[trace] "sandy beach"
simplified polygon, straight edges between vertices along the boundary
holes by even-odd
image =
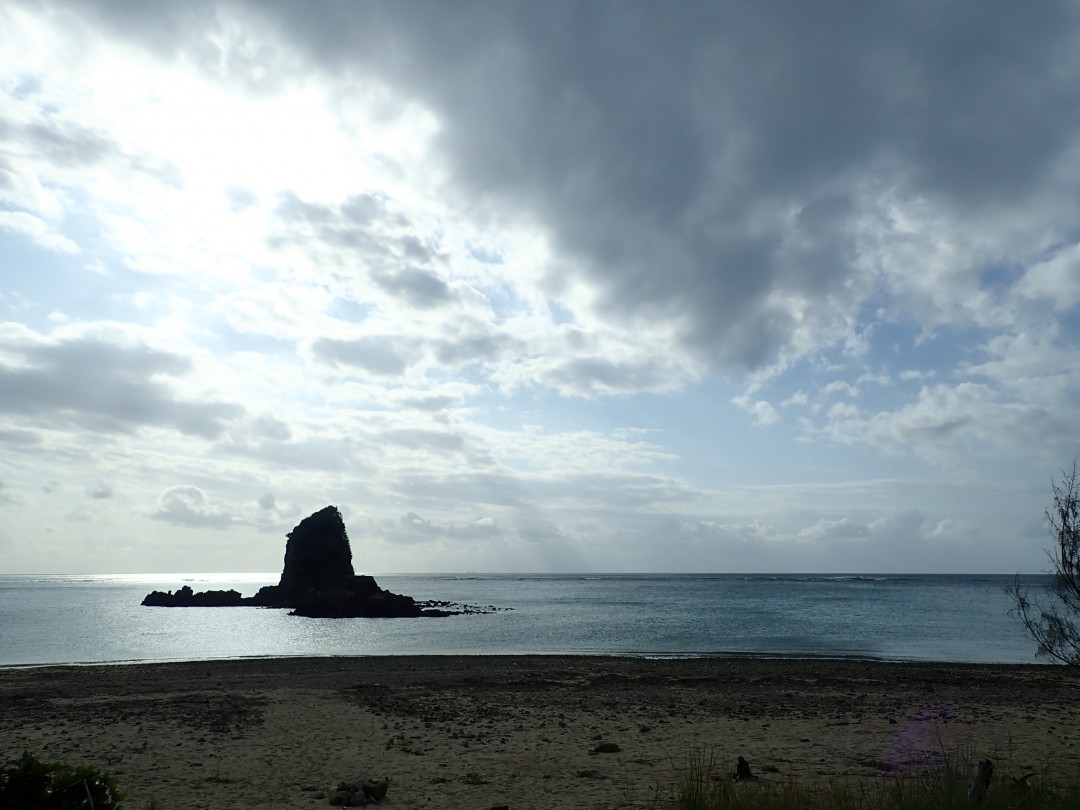
[[[361,775],[392,780],[384,806],[404,808],[604,808],[646,806],[658,791],[666,795],[689,750],[716,754],[719,771],[732,771],[740,754],[763,779],[886,779],[893,770],[931,761],[941,748],[994,759],[1004,771],[1076,765],[1080,735],[1080,678],[1058,667],[909,664],[856,661],[740,659],[654,660],[602,657],[422,657],[296,658],[137,665],[0,669],[0,751],[8,760],[27,749],[45,758],[97,764],[118,775],[130,808],[323,808],[336,783]],[[600,743],[615,743],[618,752],[594,753]]]

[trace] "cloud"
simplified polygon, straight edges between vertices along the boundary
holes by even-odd
[[[24,142],[48,161],[60,166],[76,168],[98,163],[110,156],[121,152],[119,146],[104,135],[68,122],[52,120],[47,122],[34,123],[24,126],[22,133]]]
[[[374,277],[375,284],[384,291],[396,297],[404,299],[411,306],[422,309],[426,309],[448,304],[451,299],[451,290],[447,283],[432,273],[415,267],[408,267],[394,272],[379,274]]]
[[[1078,138],[1077,11],[1067,3],[1047,3],[1024,13],[960,2],[932,26],[919,6],[878,9],[717,6],[690,2],[675,16],[638,4],[551,4],[544,14],[519,6],[494,11],[488,3],[427,4],[423,14],[391,4],[213,3],[216,12],[179,17],[165,4],[58,3],[72,13],[157,53],[185,54],[211,80],[261,95],[304,78],[325,83],[340,121],[352,113],[346,99],[359,83],[377,95],[387,118],[419,106],[437,122],[423,166],[439,178],[439,196],[482,223],[534,229],[551,250],[539,284],[572,317],[639,339],[643,323],[668,326],[660,355],[683,354],[675,368],[703,362],[717,369],[780,370],[822,348],[858,345],[858,313],[869,298],[884,291],[889,305],[932,317],[985,317],[992,300],[978,293],[980,261],[1027,261],[1056,243],[1067,256],[1077,207],[1069,185]],[[338,281],[352,300],[421,311],[460,304],[439,239],[443,229],[393,197],[365,191],[328,203],[285,188],[280,194],[272,245]],[[632,390],[661,390],[687,380],[627,362],[585,356],[540,378],[558,390],[592,397]],[[56,164],[108,154],[110,137],[73,125],[53,128],[37,150]],[[396,351],[374,362],[364,346],[320,345],[321,354],[377,374],[401,374],[408,362]],[[1025,282],[1034,296],[1061,273],[1046,263]],[[485,328],[475,343],[490,357],[492,332]],[[457,355],[447,346],[440,356],[452,363]]]
[[[80,504],[66,513],[65,518],[71,522],[84,524],[93,523],[104,523],[108,521],[109,517],[108,513],[104,510],[92,507],[86,504]]]
[[[115,493],[112,487],[103,481],[101,481],[93,488],[89,492],[90,497],[96,499],[108,499],[113,497]]]
[[[798,538],[814,540],[838,538],[865,538],[870,536],[870,527],[853,522],[847,517],[836,519],[822,518],[814,524],[798,532]]]
[[[23,447],[30,447],[39,445],[43,442],[40,435],[32,431],[21,429],[0,429],[0,443]]]
[[[193,402],[180,398],[161,378],[179,378],[193,371],[190,359],[136,342],[119,343],[89,334],[49,339],[24,331],[0,328],[0,413],[14,414],[40,424],[67,423],[107,432],[129,432],[140,427],[167,427],[188,435],[210,438],[220,435],[229,421],[243,415],[242,407],[224,402]]]
[[[339,71],[344,63],[377,75],[432,107],[441,123],[437,146],[449,157],[455,185],[495,208],[533,217],[546,228],[558,252],[578,259],[553,269],[552,283],[590,287],[598,315],[627,324],[646,318],[681,319],[681,343],[721,362],[756,368],[846,334],[846,316],[873,283],[857,260],[867,219],[887,216],[897,200],[926,199],[942,213],[969,206],[983,211],[1008,209],[1033,196],[1075,147],[1080,93],[1072,80],[1077,26],[1075,8],[1050,3],[1033,12],[986,13],[978,4],[959,4],[936,26],[925,25],[925,10],[917,7],[829,11],[691,4],[675,17],[635,5],[592,4],[587,11],[557,2],[542,14],[474,3],[457,6],[451,20],[435,5],[422,15],[390,5],[324,6],[317,15],[277,5],[269,16],[288,19],[286,37],[318,67]]]
[[[348,340],[321,338],[312,343],[312,352],[315,357],[325,362],[352,367],[379,376],[396,376],[404,374],[410,365],[420,359],[418,350],[409,340],[387,335],[377,335]]]
[[[277,534],[327,499],[349,506],[393,567],[638,567],[900,565],[907,532],[939,564],[978,531],[989,547],[1042,501],[1018,484],[1073,455],[1080,416],[1076,277],[1080,151],[1080,11],[1066,2],[1019,9],[964,0],[941,8],[684,2],[675,14],[644,2],[402,4],[195,0],[180,10],[163,0],[14,0],[0,7],[0,95],[0,246],[17,267],[1,296],[0,369],[0,470],[26,500],[20,543],[57,512],[49,498],[115,487],[111,500],[86,501],[78,517],[106,516],[117,537],[155,535],[181,546],[190,526],[244,524]],[[901,497],[880,481],[909,477]]]
[[[760,400],[752,401],[750,397],[746,395],[742,395],[734,399],[734,403],[754,416],[753,424],[756,426],[768,426],[778,421],[779,415],[774,406],[768,400]]]
[[[657,392],[678,388],[686,378],[686,370],[679,362],[672,362],[660,357],[629,357],[624,360],[614,360],[600,356],[568,357],[558,355],[539,364],[537,379],[566,395],[588,398],[644,391]]]
[[[408,512],[398,520],[398,530],[390,532],[392,541],[398,543],[407,543],[430,542],[434,540],[455,542],[484,540],[494,537],[498,530],[497,522],[490,518],[482,518],[454,523],[440,524],[424,518],[414,512]]]
[[[1014,457],[1032,451],[1051,454],[1074,442],[1073,420],[1068,411],[1053,412],[1044,407],[1012,399],[985,385],[967,382],[951,386],[944,384],[922,387],[913,402],[895,409],[866,413],[849,404],[838,404],[829,410],[827,423],[820,432],[831,440],[842,444],[863,443],[887,452],[913,452],[936,463],[953,464],[966,459],[1005,455]]]
[[[237,519],[223,507],[211,502],[200,487],[189,485],[173,487],[164,491],[159,498],[159,508],[150,515],[152,519],[187,528],[212,528],[223,529],[233,524]]]
[[[37,244],[47,250],[60,253],[79,253],[79,247],[74,241],[60,234],[42,219],[26,212],[0,211],[0,228],[25,235],[33,240]]]

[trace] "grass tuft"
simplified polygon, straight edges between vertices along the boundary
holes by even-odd
[[[765,779],[749,783],[736,783],[731,779],[730,768],[725,768],[712,751],[694,749],[689,751],[668,799],[655,802],[656,810],[1073,810],[1080,807],[1080,767],[1052,779],[1045,773],[1023,773],[995,772],[989,792],[980,800],[972,793],[977,766],[968,757],[943,755],[937,767],[886,778],[846,781],[832,780],[808,783]]]

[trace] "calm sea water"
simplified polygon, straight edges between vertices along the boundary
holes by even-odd
[[[674,575],[384,575],[376,578],[384,588],[416,597],[513,608],[505,612],[434,619],[312,619],[288,616],[286,611],[251,608],[143,608],[139,601],[151,590],[191,585],[195,590],[235,588],[246,595],[277,581],[277,574],[95,576],[0,576],[0,665],[191,660],[240,657],[413,654],[621,654],[654,656],[774,655],[1013,663],[1034,662],[1034,646],[1013,615],[1005,589],[1013,577],[982,576]]]

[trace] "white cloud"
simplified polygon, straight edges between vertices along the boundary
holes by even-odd
[[[829,410],[829,421],[822,429],[822,434],[839,443],[863,443],[886,452],[911,452],[939,464],[967,466],[974,460],[995,456],[1016,457],[1033,451],[1041,456],[1067,448],[1075,440],[1070,418],[1064,413],[1055,413],[1037,405],[1020,402],[999,395],[993,388],[975,383],[961,383],[955,386],[939,385],[922,388],[915,401],[894,410],[866,414],[849,405],[838,405]]]
[[[187,485],[173,487],[163,492],[159,500],[159,508],[150,515],[153,519],[191,528],[211,528],[222,529],[235,522],[236,518],[221,506],[213,503],[199,487]]]
[[[79,247],[74,241],[60,234],[43,220],[36,216],[25,212],[0,211],[0,228],[23,234],[29,237],[37,244],[47,250],[62,253],[79,253]]]

